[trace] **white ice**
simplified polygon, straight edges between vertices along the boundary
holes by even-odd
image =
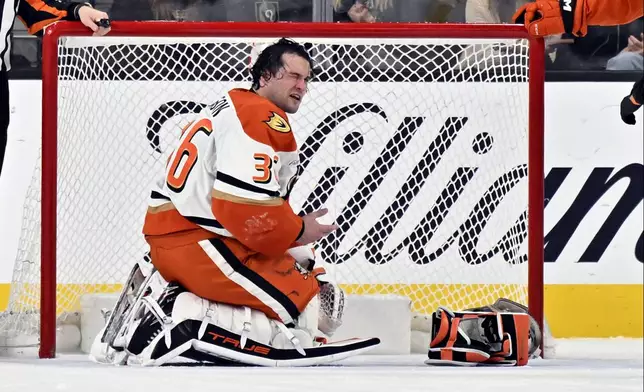
[[[305,368],[197,367],[167,367],[161,368],[115,367],[93,364],[82,355],[63,355],[53,360],[45,360],[18,358],[0,358],[0,392],[60,391],[83,392],[178,392],[207,391],[256,392],[273,391],[277,392],[358,391],[372,392],[443,391],[466,391],[479,392],[488,391],[537,392],[581,391],[586,392],[643,391],[643,339],[621,339],[599,340],[558,340],[556,359],[530,361],[529,366],[517,368],[477,368],[431,367],[423,365],[423,355],[401,356],[379,356],[369,355],[348,359],[333,366]]]

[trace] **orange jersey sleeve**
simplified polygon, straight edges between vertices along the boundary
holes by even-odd
[[[579,0],[575,10],[573,33],[578,36],[582,36],[586,35],[588,26],[611,26],[625,24],[629,23],[640,17],[644,16],[644,1],[640,0]]]
[[[293,212],[289,204],[285,201],[279,202],[281,199],[273,201],[273,204],[255,204],[248,200],[235,200],[224,194],[214,194],[212,204],[213,212],[217,219],[236,239],[249,248],[260,253],[271,256],[283,255],[292,246],[303,230],[303,220]]]
[[[239,121],[239,137],[220,138],[217,145],[217,178],[212,193],[212,212],[216,219],[239,241],[252,250],[271,256],[283,255],[294,243],[301,234],[303,227],[302,219],[295,214],[285,198],[287,191],[286,185],[295,174],[297,166],[297,146],[286,115],[283,111],[266,99],[246,90],[232,90],[229,94]]]
[[[644,16],[644,1],[640,0],[586,0],[587,24],[590,25],[609,26],[629,23],[640,17]]]

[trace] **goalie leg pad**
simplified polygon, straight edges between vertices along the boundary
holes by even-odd
[[[314,338],[317,334],[318,327],[319,301],[319,297],[315,296],[307,305],[296,321],[296,326],[293,328],[287,328],[282,322],[275,320],[270,320],[275,332],[271,342],[272,346],[278,348],[295,348],[300,354],[305,355],[304,348],[309,348],[313,346],[314,342]]]
[[[332,343],[314,347],[304,348],[302,353],[294,349],[283,349],[260,344],[250,340],[246,348],[241,349],[239,344],[238,337],[223,329],[210,324],[208,333],[214,338],[209,342],[195,340],[193,344],[194,349],[203,353],[208,353],[220,359],[256,366],[277,367],[313,366],[330,363],[370,351],[380,343],[378,338],[354,339]]]
[[[262,366],[306,366],[331,362],[369,350],[380,342],[376,339],[366,339],[335,343],[327,346],[313,347],[312,333],[317,325],[317,303],[310,304],[297,321],[303,327],[290,329],[277,320],[269,320],[263,313],[246,308],[214,303],[200,298],[175,285],[169,285],[170,289],[159,300],[157,312],[150,310],[147,315],[139,320],[129,341],[127,350],[135,356],[130,362],[150,366],[157,366],[169,363],[178,356],[198,361],[218,364],[233,362]]]
[[[156,366],[164,364],[180,356],[192,359],[203,360],[203,356],[188,352],[192,349],[193,340],[205,340],[213,338],[207,334],[209,326],[216,325],[237,335],[240,347],[244,348],[250,340],[267,345],[271,341],[273,327],[266,316],[261,312],[245,307],[238,307],[212,302],[199,297],[187,291],[178,284],[174,283],[168,286],[155,306],[153,298],[147,301],[152,304],[144,317],[136,321],[135,325],[131,328],[132,332],[127,339],[127,351],[136,357],[132,362],[148,366]],[[216,359],[207,361],[217,363]]]

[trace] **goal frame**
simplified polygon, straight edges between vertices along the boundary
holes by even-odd
[[[213,22],[142,21],[138,22],[114,21],[109,36],[182,37],[280,37],[284,36],[296,38],[401,38],[486,39],[525,39],[529,41],[528,175],[528,307],[532,315],[543,329],[543,305],[544,232],[543,223],[544,207],[544,108],[545,48],[543,39],[530,36],[523,25],[477,24],[385,23],[363,24],[313,22],[309,23]],[[47,27],[43,35],[42,64],[42,117],[41,252],[40,326],[39,358],[53,358],[56,354],[56,305],[57,271],[56,267],[57,185],[57,110],[50,110],[58,107],[58,41],[62,36],[89,36],[93,33],[79,22],[57,22]]]

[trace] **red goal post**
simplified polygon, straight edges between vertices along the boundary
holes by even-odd
[[[339,39],[347,38],[372,40],[376,42],[383,39],[434,39],[485,40],[524,40],[529,47],[528,74],[529,97],[528,118],[528,155],[527,159],[528,215],[527,251],[528,267],[528,308],[541,325],[543,321],[543,276],[544,118],[544,40],[529,37],[523,26],[515,25],[454,24],[390,24],[386,23],[366,24],[298,23],[264,23],[154,22],[124,22],[114,21],[109,37],[185,37],[277,38],[281,37]],[[78,23],[55,23],[46,29],[43,42],[43,54],[42,181],[41,226],[40,345],[40,358],[55,357],[57,305],[57,228],[58,176],[59,70],[59,44],[64,37],[90,36],[90,32]]]

